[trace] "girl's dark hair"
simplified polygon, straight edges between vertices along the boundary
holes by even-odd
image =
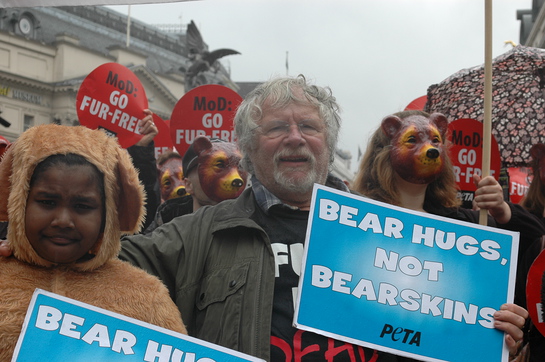
[[[90,166],[93,171],[93,174],[96,180],[102,200],[105,200],[104,175],[98,168],[84,157],[77,154],[70,153],[66,154],[57,154],[49,156],[37,165],[30,180],[30,186],[31,188],[40,175],[54,166],[60,165],[73,166]]]

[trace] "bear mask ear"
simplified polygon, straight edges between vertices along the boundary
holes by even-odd
[[[387,136],[391,139],[393,139],[397,133],[398,133],[402,126],[402,121],[399,117],[395,116],[388,116],[382,120],[381,127],[385,135]]]
[[[118,161],[116,169],[117,179],[119,187],[118,204],[118,214],[120,229],[123,232],[133,233],[138,231],[141,227],[145,215],[145,211],[143,207],[144,197],[143,188],[140,183],[137,172],[134,168],[126,150],[118,148]]]
[[[442,138],[444,139],[448,129],[448,121],[447,119],[443,114],[439,113],[434,113],[430,115],[429,119],[430,123],[435,125],[440,133]]]
[[[0,221],[8,221],[8,199],[11,186],[10,178],[12,173],[13,154],[12,149],[14,147],[9,147],[5,153],[0,161]]]
[[[212,144],[209,138],[205,136],[199,136],[194,140],[193,144],[193,148],[198,156],[200,154],[203,152],[212,148]]]

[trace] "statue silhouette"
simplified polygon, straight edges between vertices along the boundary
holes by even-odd
[[[191,62],[191,64],[185,72],[185,90],[186,92],[200,85],[206,84],[206,78],[200,74],[210,70],[217,72],[219,68],[219,64],[216,60],[228,55],[240,54],[238,51],[222,48],[210,52],[207,50],[202,37],[193,20],[188,25],[186,36],[186,43],[188,51],[188,57]],[[180,69],[185,70],[182,66]]]

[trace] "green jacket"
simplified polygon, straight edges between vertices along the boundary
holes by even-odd
[[[274,257],[268,236],[250,217],[254,212],[256,206],[251,188],[234,200],[227,200],[213,207],[203,207],[193,214],[178,217],[156,229],[150,234],[123,237],[120,258],[140,267],[163,280],[180,310],[184,321],[191,336],[265,359],[269,361],[271,321],[274,286]]]

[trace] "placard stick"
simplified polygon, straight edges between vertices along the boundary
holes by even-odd
[[[491,136],[492,84],[492,0],[485,0],[485,45],[484,90],[484,107],[483,130],[482,174],[483,178],[490,175]],[[487,210],[480,210],[479,219],[479,224],[483,225],[487,225]]]

